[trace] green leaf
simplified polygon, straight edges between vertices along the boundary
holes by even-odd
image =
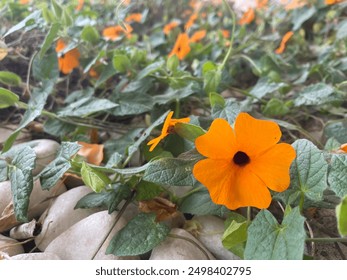
[[[98,193],[105,189],[106,186],[111,183],[111,181],[109,177],[108,177],[103,173],[94,169],[89,165],[84,162],[82,163],[81,174],[83,182],[95,192]]]
[[[315,7],[316,6],[307,7],[309,6],[304,6],[303,8],[295,9],[293,10],[292,17],[293,31],[299,30],[303,23],[310,19],[317,11]]]
[[[305,240],[306,236],[304,226],[305,218],[300,215],[299,207],[295,208],[285,215],[281,225],[277,221],[275,217],[267,210],[261,210],[252,222],[248,229],[248,238],[244,254],[245,259],[252,260],[302,260],[304,251]]]
[[[238,222],[234,220],[230,224],[225,231],[222,237],[222,243],[225,248],[229,250],[238,245],[241,244],[247,240],[247,236],[248,222],[246,221],[242,222]]]
[[[54,186],[55,186],[58,181],[71,166],[70,158],[77,153],[80,147],[76,142],[62,142],[59,150],[55,159],[44,168],[38,176],[39,176],[42,188],[48,190]]]
[[[251,95],[257,97],[255,98],[261,99],[267,95],[267,94],[272,93],[284,87],[285,86],[287,86],[287,84],[283,83],[277,83],[272,81],[266,77],[263,77],[258,80],[256,85],[254,86],[250,92]]]
[[[41,16],[41,12],[40,10],[36,10],[20,22],[9,29],[2,37],[3,38],[29,25],[31,25],[37,21],[40,17]]]
[[[4,160],[0,160],[0,182],[6,181],[8,178],[8,166],[6,161]]]
[[[195,184],[195,180],[192,174],[192,170],[194,161],[188,160],[184,160],[176,158],[162,158],[151,162],[145,172],[143,179],[150,182],[172,186],[191,186]]]
[[[53,23],[47,35],[46,36],[44,41],[41,47],[41,49],[39,53],[39,59],[42,60],[44,56],[47,51],[52,45],[53,42],[57,36],[58,33],[61,27],[61,24],[58,22],[54,22],[56,23]]]
[[[63,138],[64,137],[73,132],[76,128],[76,126],[72,124],[56,119],[49,119],[45,122],[44,127],[44,132],[54,136]]]
[[[138,73],[136,78],[139,80],[144,78],[157,71],[163,67],[164,62],[162,61],[157,61],[159,62],[155,62],[147,66],[139,72]]]
[[[318,83],[306,87],[300,92],[294,102],[295,106],[310,105],[322,105],[330,102],[335,100],[337,99],[333,97],[334,89],[333,87],[324,83]]]
[[[345,21],[340,22],[337,28],[336,37],[339,40],[343,39],[347,37],[347,20],[343,20]]]
[[[294,142],[292,145],[296,151],[296,157],[291,166],[290,171],[290,187],[283,193],[276,194],[284,200],[287,204],[298,203],[298,199],[306,198],[313,201],[321,201],[323,198],[323,192],[327,187],[327,175],[328,165],[324,157],[323,152],[318,149],[313,143],[305,139],[301,139]]]
[[[21,83],[22,82],[20,76],[12,72],[6,71],[0,71],[0,83],[2,83],[9,86],[19,86]]]
[[[190,83],[189,85],[183,88],[178,89],[174,89],[170,87],[166,90],[164,94],[155,96],[154,101],[155,103],[160,105],[170,103],[173,101],[180,100],[189,96],[198,91],[195,87],[197,85],[194,83]]]
[[[68,27],[72,25],[73,21],[71,15],[70,16],[69,12],[66,8],[64,9],[63,10],[62,17],[62,21],[61,21],[65,27]]]
[[[82,31],[81,36],[82,40],[83,40],[92,44],[97,44],[99,40],[100,37],[98,31],[92,26],[85,26]]]
[[[21,130],[37,117],[40,116],[45,104],[46,100],[48,96],[53,90],[54,82],[52,81],[47,81],[43,84],[43,88],[36,88],[33,90],[31,98],[28,104],[28,108],[23,117],[19,125],[15,131],[11,134],[5,142],[3,146],[2,152],[5,152],[9,150],[16,139]]]
[[[346,154],[333,154],[331,160],[330,168],[328,176],[328,180],[330,187],[338,196],[342,198],[343,197],[347,194],[347,158]]]
[[[119,105],[110,111],[111,114],[115,116],[126,116],[139,114],[143,113],[148,112],[153,108],[154,103],[154,99],[150,95],[144,94],[140,94],[137,92],[131,92],[127,93],[120,93],[115,96],[114,97],[114,101]]]
[[[216,91],[221,80],[221,71],[217,70],[212,70],[205,72],[203,75],[204,83],[203,87],[206,93],[208,94],[211,92],[216,92]]]
[[[72,116],[81,117],[90,115],[94,113],[100,112],[119,106],[118,104],[112,102],[107,99],[102,99],[91,97],[84,97],[79,100],[72,103],[67,106],[59,111],[58,115],[62,117]]]
[[[53,8],[54,13],[57,19],[60,20],[62,16],[63,10],[60,4],[58,4],[55,0],[51,0],[51,1]]]
[[[167,60],[166,66],[167,70],[168,70],[174,73],[177,69],[179,65],[179,58],[178,60],[177,56],[174,55],[170,57]]]
[[[220,106],[217,104],[213,107],[212,108],[212,115],[213,119],[220,118],[226,119],[229,123],[229,124],[233,124],[234,123],[237,116],[240,112],[240,108],[236,101],[230,99],[226,101],[225,106]]]
[[[117,233],[111,241],[106,251],[106,254],[113,254],[117,256],[133,256],[143,254],[150,251],[159,244],[166,238],[170,231],[169,227],[162,223],[158,223],[155,221],[156,215],[151,213],[149,214],[141,213],[134,218],[123,228]]]
[[[145,200],[149,200],[154,198],[159,195],[163,192],[163,188],[160,186],[156,184],[142,180],[139,184],[136,185],[136,197],[135,197],[137,201]]]
[[[209,95],[209,100],[212,108],[216,106],[222,107],[222,109],[225,105],[225,101],[223,97],[220,94],[213,92],[212,91]]]
[[[230,211],[228,209],[223,206],[213,203],[210,197],[209,193],[206,189],[204,190],[198,191],[191,194],[186,197],[180,202],[179,206],[179,210],[183,213],[188,213],[194,215],[212,215],[223,216],[226,212]]]
[[[341,236],[347,236],[347,196],[345,196],[339,205],[337,205],[336,209],[337,225],[339,232]]]
[[[333,137],[330,137],[326,142],[324,148],[325,151],[329,151],[330,152],[335,151],[339,149],[341,145],[342,144]]]
[[[174,128],[176,133],[181,137],[188,140],[192,142],[195,142],[195,139],[200,136],[206,133],[200,126],[192,125],[194,124],[184,123],[177,123]]]
[[[333,137],[337,139],[340,143],[347,143],[347,119],[344,119],[340,121],[335,121],[328,123],[324,129],[324,132],[327,137]]]
[[[19,97],[14,93],[4,88],[0,87],[0,109],[6,108],[14,105],[19,101]]]
[[[210,71],[214,71],[218,69],[218,66],[216,65],[217,64],[211,61],[207,61],[203,64],[202,69],[202,71],[203,75]]]
[[[34,78],[39,81],[43,81],[47,79],[50,80],[56,80],[59,76],[58,62],[56,53],[51,53],[51,54],[44,56],[41,60],[39,56],[35,57],[33,61],[33,67],[32,69]]]
[[[36,155],[33,149],[29,147],[23,147],[15,156],[9,166],[9,176],[11,183],[11,188],[13,199],[15,215],[18,222],[25,222],[28,220],[27,213],[29,205],[29,200],[33,187],[33,180],[32,171],[35,167],[35,163]]]
[[[286,102],[285,104],[282,100],[275,98],[271,98],[266,104],[264,109],[263,110],[264,115],[271,116],[269,117],[276,116],[283,116],[289,113],[290,111],[290,107],[287,105],[290,105]]]
[[[110,78],[117,73],[117,70],[113,67],[113,63],[112,65],[111,63],[107,65],[101,73],[99,78],[96,83],[95,86],[97,88],[105,82]]]
[[[131,63],[128,57],[125,55],[115,54],[112,61],[113,62],[113,66],[118,72],[122,73],[126,73],[128,69],[132,68],[131,67]]]

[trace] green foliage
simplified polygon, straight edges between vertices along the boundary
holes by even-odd
[[[129,256],[143,254],[149,251],[165,239],[169,233],[170,230],[165,224],[156,222],[155,219],[156,218],[155,214],[149,214],[141,213],[134,218],[123,228],[117,233],[111,241],[107,249],[106,254],[113,254],[117,256]]]
[[[0,109],[6,108],[14,105],[19,101],[19,97],[14,93],[6,89],[2,88],[0,88]]]
[[[84,161],[82,164],[81,173],[82,179],[86,185],[90,187],[94,192],[98,193],[105,189],[107,185],[111,183],[111,180],[105,174],[94,169],[86,163]]]
[[[2,83],[9,86],[19,86],[21,83],[22,82],[20,76],[12,72],[6,71],[0,71],[0,83]]]
[[[340,204],[336,207],[336,211],[337,223],[338,229],[341,236],[346,236],[347,234],[347,196],[345,196],[342,200]]]
[[[295,208],[287,212],[281,224],[278,224],[275,217],[267,210],[262,210],[252,222],[248,229],[248,238],[245,250],[245,259],[254,260],[301,260],[303,257],[306,233],[305,235],[304,224],[305,218],[300,215],[299,208]]]
[[[329,173],[328,180],[330,187],[338,196],[342,198],[343,197],[347,194],[347,158],[346,154],[333,154],[331,160],[330,168]]]

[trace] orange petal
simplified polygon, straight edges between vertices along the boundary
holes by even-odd
[[[200,154],[213,159],[228,159],[231,161],[235,152],[235,147],[236,143],[235,136],[233,130],[230,125],[226,120],[222,119],[215,119],[212,123],[207,133],[197,138],[195,142],[196,147]]]
[[[259,120],[254,118],[248,114],[241,112],[237,117],[235,123],[235,131],[236,139],[238,147],[237,146],[238,151],[246,152],[247,155],[251,157],[260,153],[268,149],[276,144],[280,139],[282,134],[279,127],[277,123],[271,121],[263,120]]]
[[[346,144],[342,144],[340,147],[340,151],[341,150],[347,153],[347,143],[344,143]]]
[[[271,196],[269,191],[261,180],[247,168],[237,168],[227,160],[204,159],[195,164],[193,171],[195,178],[204,185],[206,186],[209,191],[211,198],[214,203],[223,205],[232,210],[242,207],[251,206],[259,208],[267,208],[271,202]]]
[[[188,35],[186,33],[183,33],[179,34],[174,46],[172,50],[169,55],[170,58],[172,55],[176,55],[180,60],[184,59],[185,56],[190,52],[189,39]]]
[[[78,142],[82,147],[78,152],[77,154],[81,156],[85,157],[87,162],[96,165],[100,165],[103,159],[103,153],[104,145],[95,144],[91,144],[83,142]]]
[[[168,133],[166,134],[162,134],[159,136],[153,139],[146,144],[151,146],[149,149],[149,150],[151,153],[160,142],[162,140],[168,135]]]
[[[253,173],[257,175],[265,184],[269,188],[274,191],[281,192],[285,190],[289,187],[290,181],[290,168],[291,164],[295,158],[296,154],[295,149],[290,145],[285,143],[281,143],[274,146],[268,150],[258,156],[251,158],[251,162],[249,166]]]
[[[196,31],[192,36],[190,39],[190,43],[191,42],[195,43],[198,42],[203,39],[206,35],[206,30],[199,30],[201,31]]]
[[[276,55],[277,54],[279,54],[283,53],[286,47],[286,44],[291,37],[292,37],[294,33],[291,31],[290,31],[286,33],[283,37],[279,47],[275,50]]]
[[[255,18],[255,14],[254,9],[250,8],[243,14],[243,15],[241,19],[239,20],[239,24],[242,25],[251,23],[254,19]]]

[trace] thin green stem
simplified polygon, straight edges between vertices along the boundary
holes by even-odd
[[[232,29],[230,41],[230,45],[227,53],[221,65],[219,65],[219,69],[220,71],[224,68],[226,63],[229,59],[232,53],[233,48],[233,44],[235,33],[236,19],[235,14],[230,7],[226,0],[223,0],[224,5],[227,7],[228,11],[230,14],[232,18]]]
[[[196,192],[200,191],[200,190],[205,188],[204,186],[200,186],[200,187],[195,188],[190,191],[186,193],[184,193],[186,194],[179,199],[182,199]]]
[[[257,73],[261,74],[262,71],[261,70],[255,63],[251,58],[243,54],[238,54],[240,55],[234,56],[234,58],[238,57],[242,58],[246,60],[254,67],[257,72]]]
[[[175,118],[179,118],[180,114],[180,101],[178,97],[175,101],[175,110],[174,114]]]
[[[300,195],[299,208],[301,213],[303,213],[304,205],[305,196],[304,192],[301,192]]]

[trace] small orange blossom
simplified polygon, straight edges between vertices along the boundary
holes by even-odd
[[[188,20],[184,27],[184,30],[187,31],[194,23],[198,16],[198,14],[197,13],[193,13]]]
[[[193,34],[189,40],[189,42],[191,42],[195,43],[201,41],[206,35],[206,30],[200,30],[198,31],[197,31],[194,33]]]
[[[80,53],[78,49],[76,48],[72,49],[65,53],[62,53],[66,46],[65,41],[64,43],[63,39],[59,39],[56,44],[56,51],[58,55],[58,65],[59,69],[63,74],[67,74],[71,73],[73,69],[78,67],[79,65],[79,61]]]
[[[126,22],[141,22],[142,18],[142,14],[140,13],[131,13],[133,14],[129,14],[125,19]]]
[[[79,11],[83,8],[84,4],[84,0],[78,0],[78,4],[75,9],[77,11]]]
[[[271,200],[271,195],[268,188],[274,191],[281,192],[287,189],[290,183],[289,168],[296,155],[294,148],[290,145],[285,143],[277,144],[281,136],[281,132],[279,127],[275,122],[263,120],[258,120],[245,113],[240,113],[237,117],[233,129],[225,119],[215,119],[207,133],[197,138],[195,142],[196,148],[198,152],[208,158],[198,161],[193,168],[193,173],[196,179],[208,188],[212,201],[217,204],[221,204],[232,210],[242,207],[249,206],[253,206],[261,209],[269,207]]]
[[[131,31],[132,33],[133,29],[129,24],[125,23],[125,29],[121,26],[120,25],[112,26],[105,28],[102,33],[104,38],[107,40],[116,41],[121,35],[126,34],[128,38],[131,36]]]
[[[250,8],[243,14],[243,15],[241,19],[239,20],[239,24],[242,25],[249,24],[254,20],[255,16],[255,14],[254,9]]]
[[[346,153],[347,153],[347,143],[344,143],[346,144],[342,144],[340,147],[340,150]]]
[[[284,51],[286,47],[286,44],[291,37],[292,37],[294,33],[291,31],[290,31],[286,33],[283,37],[281,41],[280,45],[275,51],[276,54],[282,54]]]
[[[184,59],[185,56],[190,52],[189,39],[188,35],[185,33],[180,33],[172,50],[169,55],[170,58],[172,55],[176,55],[180,60]]]
[[[177,21],[173,21],[169,23],[164,26],[163,31],[164,34],[168,35],[171,31],[172,30],[178,26],[179,24],[179,22]]]
[[[174,112],[172,111],[170,111],[167,116],[164,122],[162,130],[160,135],[157,137],[148,142],[147,145],[151,146],[149,149],[150,152],[154,150],[155,148],[159,143],[162,140],[168,135],[174,131],[174,128],[175,124],[180,123],[188,123],[190,120],[190,118],[188,118],[172,119],[172,117]]]

